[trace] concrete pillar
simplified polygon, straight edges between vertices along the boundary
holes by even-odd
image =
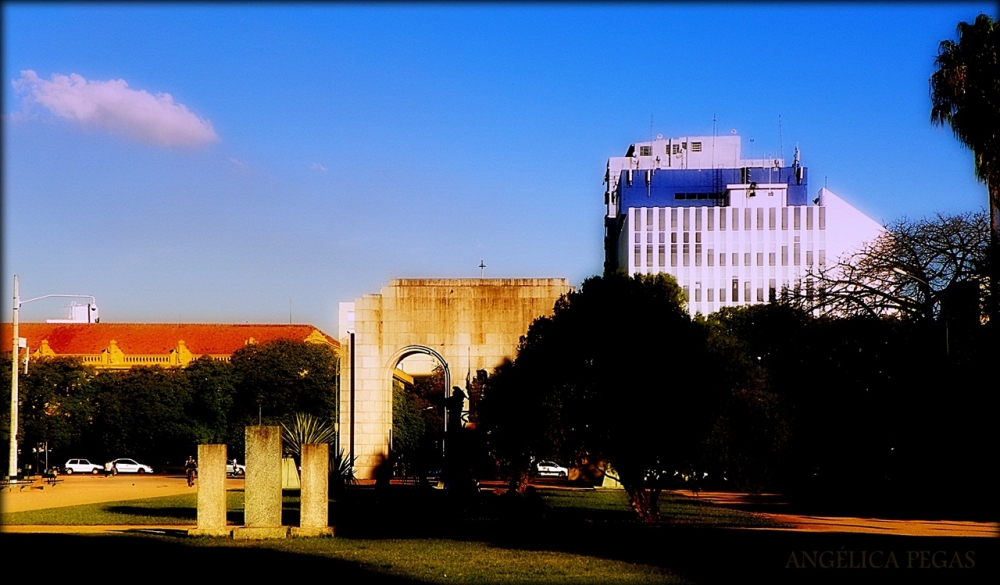
[[[197,528],[189,531],[190,535],[207,536],[227,536],[231,533],[226,527],[227,500],[225,467],[227,458],[227,446],[222,444],[198,445],[197,510]]]
[[[292,529],[292,536],[332,536],[333,531],[329,526],[328,516],[329,444],[306,444],[302,446],[301,461],[301,469],[300,527]]]
[[[281,481],[281,428],[277,426],[247,426],[245,435],[246,441],[245,509],[245,526],[234,530],[233,537],[239,539],[287,538],[288,530],[281,525],[282,498]]]

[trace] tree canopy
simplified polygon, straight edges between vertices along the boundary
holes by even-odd
[[[523,471],[532,456],[557,458],[569,462],[605,462],[614,467],[638,514],[646,521],[655,517],[659,488],[648,479],[690,463],[710,423],[700,403],[711,399],[696,380],[703,373],[705,337],[687,314],[683,292],[672,277],[664,274],[627,276],[616,274],[586,279],[578,292],[571,292],[558,301],[551,316],[537,319],[522,339],[515,360],[497,369],[484,390],[481,418],[503,465]]]
[[[931,107],[931,120],[934,124],[950,126],[958,139],[973,152],[977,177],[987,185],[990,217],[991,298],[989,311],[992,318],[997,318],[998,297],[995,285],[1000,264],[1000,133],[1000,61],[997,56],[1000,37],[997,22],[988,15],[980,14],[973,23],[960,22],[957,28],[958,40],[941,41],[935,62],[936,70],[930,78]]]
[[[989,277],[987,273],[988,231],[986,215],[980,212],[947,216],[939,214],[933,218],[916,220],[902,219],[890,224],[885,232],[854,254],[839,259],[835,264],[810,269],[808,277],[814,279],[821,294],[797,300],[805,302],[806,307],[843,316],[891,316],[931,322],[951,309],[953,314],[961,306],[972,311],[974,320],[985,315]]]

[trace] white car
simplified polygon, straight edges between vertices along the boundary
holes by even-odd
[[[112,461],[112,463],[117,470],[118,473],[139,473],[137,474],[153,473],[152,467],[139,463],[132,459],[126,458],[120,458]]]
[[[551,461],[541,461],[536,464],[536,469],[538,477],[549,477],[568,478],[568,469]]]
[[[246,471],[245,466],[240,464],[236,464],[235,466],[231,463],[226,463],[226,472],[227,476],[237,477],[241,477],[245,476]]]
[[[103,469],[103,465],[92,464],[87,459],[69,459],[63,467],[65,474],[70,475],[74,473],[84,473],[99,474]]]

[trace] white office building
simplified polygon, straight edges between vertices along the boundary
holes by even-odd
[[[798,149],[789,167],[782,158],[742,159],[740,136],[720,136],[670,138],[632,144],[624,157],[613,157],[608,160],[606,179],[605,271],[625,270],[628,274],[670,273],[687,293],[690,312],[707,314],[724,307],[768,302],[782,294],[783,288],[809,295],[818,294],[806,272],[809,267],[823,267],[877,236],[884,228],[824,187],[811,198],[808,194],[808,170],[800,164]]]

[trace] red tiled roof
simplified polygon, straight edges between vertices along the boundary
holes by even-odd
[[[228,355],[244,346],[251,336],[258,344],[278,339],[304,340],[318,328],[307,324],[183,324],[127,323],[67,324],[63,323],[19,323],[19,336],[25,338],[31,351],[35,351],[45,339],[56,355],[100,354],[114,339],[124,354],[166,354],[176,348],[179,340],[183,340],[188,350],[195,356],[207,354]],[[1,328],[2,351],[10,354],[12,338],[11,323],[3,323]],[[335,339],[320,331],[324,338],[333,345],[340,345]]]

